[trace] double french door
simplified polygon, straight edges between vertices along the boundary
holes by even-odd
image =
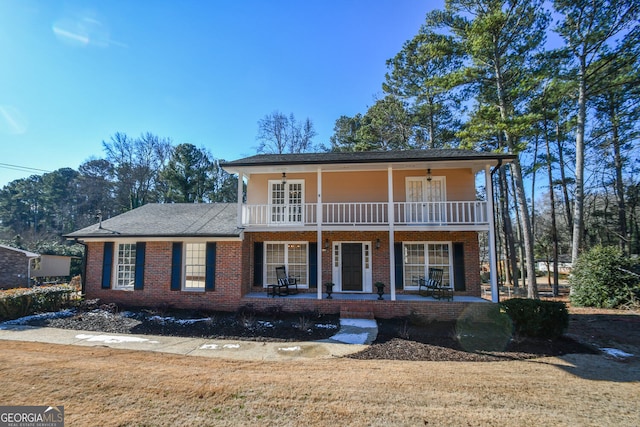
[[[279,223],[284,224],[295,223],[299,223],[303,222],[303,203],[304,199],[303,184],[303,180],[292,180],[285,183],[274,181],[271,182],[270,202],[271,210],[270,219],[272,223]]]
[[[406,198],[407,204],[405,210],[405,220],[409,223],[439,223],[446,222],[446,207],[445,186],[445,182],[444,177],[432,177],[428,179],[425,177],[408,177],[406,180]]]

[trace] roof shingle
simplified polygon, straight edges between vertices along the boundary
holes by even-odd
[[[213,204],[148,204],[109,219],[102,221],[102,224],[95,224],[67,235],[68,238],[123,237],[235,237],[240,236],[242,230],[237,227],[237,205],[229,203],[215,203]]]

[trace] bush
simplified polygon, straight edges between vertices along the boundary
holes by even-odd
[[[624,256],[618,248],[598,246],[581,255],[575,265],[570,279],[571,291],[570,302],[577,306],[585,306],[603,308],[615,308],[622,305],[633,304],[640,289],[640,278],[629,271],[639,268],[630,258]]]
[[[546,301],[516,298],[504,301],[500,304],[502,308],[512,321],[513,327],[516,334],[522,336],[554,339],[559,337],[566,331],[569,321],[569,315],[565,304],[561,302]]]
[[[31,314],[39,312],[57,311],[70,302],[72,296],[76,291],[74,287],[67,285],[55,285],[30,288],[18,288],[0,292],[0,320],[11,320]]]

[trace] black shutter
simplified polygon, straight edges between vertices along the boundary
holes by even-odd
[[[454,291],[465,291],[466,289],[465,273],[464,258],[464,245],[461,241],[457,243],[453,243],[453,262],[454,284]]]
[[[253,284],[256,286],[263,286],[264,282],[263,281],[263,268],[264,242],[254,242],[254,280]]]
[[[216,257],[216,242],[207,242],[206,247],[206,264],[205,287],[205,291],[213,291],[215,288]]]
[[[318,246],[316,242],[310,242],[309,245],[309,288],[317,288],[317,274],[318,270],[317,259],[317,248]]]
[[[102,281],[101,285],[102,289],[109,289],[111,286],[111,278],[113,263],[113,254],[114,242],[104,242],[103,258],[102,277]]]
[[[174,242],[172,248],[172,254],[171,277],[171,282],[170,289],[174,291],[178,291],[181,289],[181,285],[182,277],[181,279],[182,267],[182,242]]]
[[[403,273],[403,246],[402,242],[395,242],[394,245],[395,274],[396,289],[403,289],[403,285],[404,280]]]
[[[144,276],[145,256],[146,242],[136,242],[136,254],[135,269],[134,286],[134,290],[142,290],[144,285]]]

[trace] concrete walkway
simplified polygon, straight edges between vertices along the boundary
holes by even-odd
[[[27,326],[22,325],[0,324],[0,340],[7,340],[69,345],[106,347],[120,349],[161,352],[195,356],[251,361],[278,361],[340,357],[361,351],[374,341],[377,335],[377,325],[375,320],[359,319],[340,319],[340,330],[329,339],[318,341],[294,342],[261,342],[148,335],[118,334],[109,334],[98,332]]]

